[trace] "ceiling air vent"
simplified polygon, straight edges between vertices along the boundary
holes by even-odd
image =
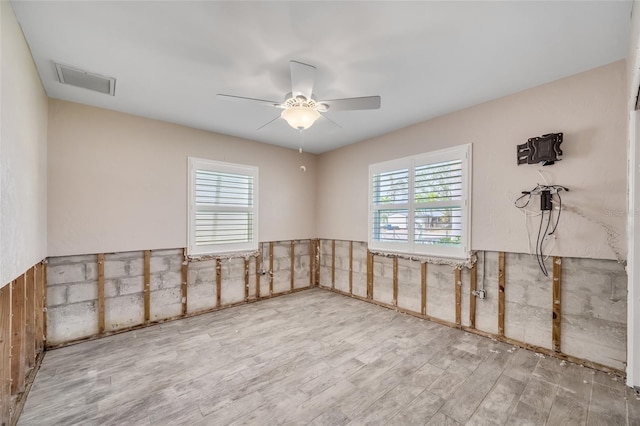
[[[59,81],[64,84],[66,84],[87,89],[114,96],[116,79],[95,74],[56,63],[55,65]]]

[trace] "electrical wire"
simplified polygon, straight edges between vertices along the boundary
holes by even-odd
[[[531,256],[534,256],[531,247],[531,235],[528,224],[528,218],[534,216],[540,216],[538,231],[535,247],[535,257],[542,272],[546,276],[548,276],[548,270],[545,263],[549,256],[544,254],[544,245],[547,238],[555,233],[558,227],[561,215],[562,207],[562,200],[560,194],[561,191],[568,191],[568,188],[558,185],[549,185],[544,177],[540,174],[545,182],[545,185],[538,184],[529,191],[524,191],[521,196],[514,201],[514,205],[525,214],[525,226],[527,233],[529,252]],[[558,207],[559,211],[554,222],[553,217],[553,209],[546,214],[547,210],[541,210],[540,213],[534,213],[530,210],[526,209],[534,195],[541,195],[545,191],[550,191],[552,198],[555,194],[558,198]],[[542,232],[546,216],[546,226]],[[553,222],[552,232],[548,232],[551,227]],[[526,202],[521,201],[526,198]],[[553,240],[555,245],[555,236]]]

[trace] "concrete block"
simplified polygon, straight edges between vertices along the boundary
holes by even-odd
[[[201,269],[193,271],[196,275],[196,284],[208,284],[215,283],[216,279],[216,272],[215,268],[209,268],[205,269]]]
[[[353,261],[352,266],[352,271],[353,269],[354,273],[358,273],[361,272],[366,274],[367,270],[366,258],[363,262],[363,260],[358,260],[354,258]]]
[[[142,258],[133,258],[128,261],[128,275],[131,276],[143,276],[144,274],[144,259]]]
[[[87,283],[83,283],[71,284],[67,286],[67,303],[71,304],[86,301],[97,300],[98,296],[98,287],[97,282],[89,282]]]
[[[319,281],[320,285],[327,287],[331,287],[332,284],[331,279],[331,267],[329,266],[320,266],[320,272]]]
[[[625,370],[626,352],[626,325],[585,316],[563,314],[562,321],[561,347],[563,352],[577,357],[591,360],[621,370]]]
[[[162,284],[161,288],[165,289],[177,287],[181,287],[182,283],[182,276],[180,272],[175,272],[169,271],[164,273],[160,274]]]
[[[67,303],[67,286],[63,285],[57,285],[55,286],[47,286],[47,307],[50,307],[58,305],[63,305]]]
[[[189,269],[187,271],[187,280],[188,286],[191,286],[196,284],[196,281],[198,277],[198,271]]]
[[[91,336],[97,334],[98,330],[98,317],[95,302],[84,302],[80,303],[47,307],[47,343],[51,345],[55,345]]]
[[[303,256],[308,256],[309,254],[309,245],[310,245],[308,240],[304,240],[302,241],[296,240],[294,246],[294,253],[296,257]]]
[[[329,258],[330,258],[332,251],[332,240],[326,240],[322,239],[324,240],[320,240],[320,251],[321,257],[325,256],[329,256]]]
[[[498,334],[498,252],[484,252],[483,256],[480,256],[477,267],[478,277],[477,288],[480,289],[484,288],[486,292],[485,300],[477,299],[476,308],[476,328],[480,330],[495,334]],[[486,261],[486,265],[483,265],[483,257]],[[507,283],[505,290],[509,287]]]
[[[366,297],[367,292],[366,291],[367,285],[366,274],[358,273],[353,273],[353,281],[352,294],[362,297]]]
[[[162,287],[162,274],[151,274],[150,277],[150,288],[151,292],[160,290]]]
[[[120,293],[120,280],[116,279],[113,279],[109,280],[105,280],[105,296],[106,298],[115,297]]]
[[[47,266],[47,285],[65,284],[85,281],[85,264],[79,263],[81,264],[62,264],[55,266]]]
[[[153,257],[153,255],[150,259],[150,269],[151,273],[163,272],[168,270],[169,268],[169,262],[168,258],[164,257]]]
[[[269,275],[270,274],[265,274],[260,277],[260,296],[262,297],[269,296],[270,292]]]
[[[150,315],[152,320],[157,320],[171,318],[181,315],[182,309],[181,299],[182,300],[181,290],[178,288],[172,288],[170,289],[163,289],[151,292]]]
[[[183,259],[182,252],[180,255],[176,256],[172,256],[168,258],[169,260],[169,271],[181,271],[182,269]]]
[[[373,272],[374,270],[373,285],[373,299],[382,303],[393,304],[393,267],[391,258],[380,256],[374,256],[374,265]]]
[[[420,313],[421,309],[421,292],[422,288],[421,283],[421,267],[419,262],[414,262],[404,259],[398,259],[398,306],[412,311]]]
[[[130,327],[144,323],[144,301],[141,293],[105,299],[105,327],[107,331],[113,331]]]
[[[290,242],[277,242],[273,244],[273,255],[274,259],[279,258],[286,258],[290,257]]]
[[[353,259],[363,261],[366,265],[367,251],[367,244],[362,242],[353,242]]]
[[[215,260],[207,260],[203,261],[190,261],[189,264],[189,271],[195,270],[196,271],[202,269],[215,269],[216,264]]]
[[[192,313],[212,308],[216,306],[216,296],[215,292],[216,288],[213,284],[209,283],[210,284],[188,285],[187,309],[188,313]]]
[[[552,345],[552,313],[551,309],[544,309],[534,306],[513,302],[505,301],[505,335],[516,340],[551,349]]]
[[[347,241],[340,240],[336,240],[335,245],[335,251],[336,257],[338,257],[343,258],[348,260],[349,256],[349,242]]]
[[[123,278],[119,280],[119,295],[128,295],[132,294],[141,293],[144,291],[144,277],[140,276],[131,277]],[[108,297],[113,297],[112,295]]]
[[[273,289],[274,293],[279,293],[291,290],[290,289],[290,275],[289,271],[274,271],[273,275],[274,279]]]
[[[221,264],[221,273],[224,281],[227,278],[233,278],[244,277],[245,270],[244,265],[244,258],[233,258],[235,259],[223,260]],[[274,268],[276,263],[274,258]]]
[[[453,267],[446,265],[427,264],[427,305],[426,307],[427,315],[450,322],[455,322],[455,276]]]
[[[245,295],[245,282],[244,278],[237,278],[223,279],[221,286],[221,303],[224,305],[235,303],[238,303],[244,301]]]
[[[337,269],[335,273],[335,288],[341,291],[349,293],[349,272],[341,269]]]
[[[98,270],[97,257],[95,261],[96,262],[91,262],[85,263],[85,280],[88,281],[97,281],[98,279]]]
[[[121,260],[108,260],[107,261],[105,257],[104,270],[105,278],[120,278],[128,276],[128,272],[125,270],[126,262]]]
[[[277,258],[279,259],[274,259],[274,271],[289,271],[291,268],[291,262],[290,258]]]
[[[251,299],[255,298],[256,294],[256,277],[255,273],[250,270],[249,279],[249,298]]]

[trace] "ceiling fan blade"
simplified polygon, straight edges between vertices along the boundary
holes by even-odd
[[[290,65],[292,88],[292,95],[294,98],[299,95],[303,96],[307,99],[311,99],[315,77],[316,68],[312,66],[295,61],[291,61]]]
[[[280,118],[280,114],[273,119],[256,129],[258,131],[262,129],[275,121]]]
[[[325,115],[321,114],[321,116],[324,120],[325,119],[331,123],[339,128],[343,129],[343,127],[339,124]]]
[[[356,110],[360,110],[379,109],[381,105],[381,96],[368,96],[370,97],[346,98],[342,99],[326,100],[321,101],[318,103],[327,105],[329,111]]]
[[[231,101],[250,103],[257,105],[269,106],[279,108],[284,108],[284,106],[279,102],[259,99],[243,97],[230,95],[221,94],[217,94],[217,98],[219,99]]]

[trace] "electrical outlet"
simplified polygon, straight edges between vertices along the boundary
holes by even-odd
[[[479,290],[476,290],[472,292],[472,294],[482,300],[484,300],[486,297],[486,291],[483,289]]]

